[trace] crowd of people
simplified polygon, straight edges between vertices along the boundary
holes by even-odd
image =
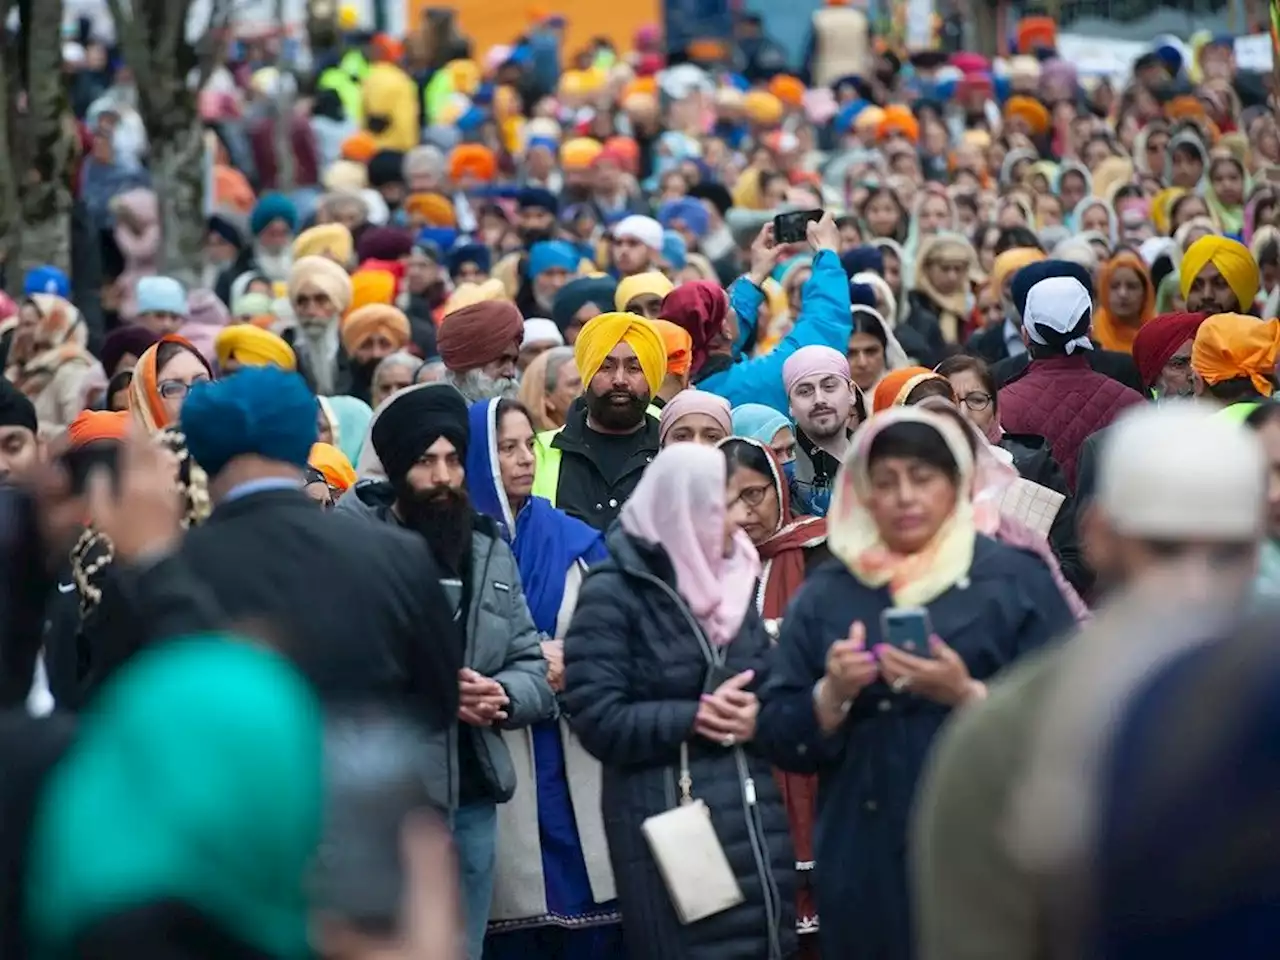
[[[1276,926],[1272,729],[1280,664],[1264,612],[1280,593],[1280,137],[1260,78],[1237,71],[1229,37],[1156,41],[1123,82],[1086,76],[1056,54],[1052,20],[1023,18],[1008,57],[899,52],[868,42],[865,16],[837,3],[816,14],[808,62],[792,75],[748,15],[728,61],[669,56],[658,29],[569,51],[560,17],[538,13],[514,44],[481,52],[436,13],[408,41],[350,36],[305,78],[286,77],[251,43],[198,93],[210,154],[208,241],[192,287],[164,273],[147,135],[128,68],[92,37],[64,48],[65,77],[82,136],[71,269],[32,268],[0,302],[0,498],[6,554],[0,644],[0,958],[138,957],[713,960],[1264,956]],[[280,120],[275,98],[297,82],[296,113]]]

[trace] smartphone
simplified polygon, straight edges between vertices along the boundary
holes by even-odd
[[[714,693],[720,685],[737,675],[738,671],[734,670],[723,664],[713,664],[708,669],[704,685],[704,693],[709,694]]]
[[[929,639],[932,634],[932,629],[927,609],[920,607],[915,608],[891,608],[884,611],[881,619],[882,641],[912,655],[926,657],[931,656]]]
[[[820,221],[824,214],[824,210],[815,209],[786,212],[774,216],[774,239],[776,243],[788,244],[804,242],[807,238],[807,223]]]

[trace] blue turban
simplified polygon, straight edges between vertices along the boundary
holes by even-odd
[[[668,201],[659,207],[657,219],[665,229],[672,229],[672,224],[676,221],[680,221],[698,238],[704,237],[709,229],[709,213],[699,200],[687,198]]]
[[[559,210],[559,202],[555,194],[544,188],[529,187],[520,190],[517,196],[517,204],[520,209],[544,209],[556,215]]]
[[[422,245],[433,244],[440,250],[445,251],[450,250],[459,237],[459,230],[449,227],[423,227],[416,236],[415,242]]]
[[[27,297],[38,294],[53,294],[66,299],[70,298],[70,283],[66,274],[57,267],[50,265],[43,265],[30,270],[24,275],[23,290],[23,296]]]
[[[607,276],[593,276],[572,280],[559,290],[553,302],[551,317],[562,333],[566,331],[580,310],[589,303],[595,304],[601,313],[613,312],[615,308],[616,281]]]
[[[851,305],[858,305],[872,308],[878,312],[880,308],[875,288],[868,284],[850,282],[850,299]]]
[[[482,244],[466,244],[458,247],[447,254],[448,266],[451,276],[455,276],[463,265],[468,263],[475,264],[482,273],[489,273],[491,268],[491,255],[488,247]]]
[[[871,105],[868,101],[858,98],[842,106],[835,116],[833,122],[835,130],[840,133],[845,133],[852,130],[859,115]]]
[[[664,234],[662,248],[663,259],[675,270],[683,270],[687,265],[687,244],[681,235],[668,229]]]
[[[841,255],[840,260],[846,274],[850,278],[859,273],[870,272],[882,276],[884,272],[884,264],[883,253],[880,247],[873,245],[867,244],[850,249]]]
[[[792,426],[792,422],[787,416],[773,408],[763,404],[749,403],[740,405],[732,409],[731,416],[734,435],[753,439],[767,446],[771,444],[778,431]]]
[[[576,273],[580,258],[577,250],[573,245],[565,241],[539,241],[530,248],[527,269],[528,278],[534,279],[550,269],[561,269],[571,273]]]
[[[283,220],[288,226],[291,232],[296,232],[298,221],[298,212],[294,202],[282,193],[271,192],[263,195],[253,209],[250,219],[250,230],[255,237],[272,222],[276,220]]]
[[[317,438],[317,401],[301,376],[272,366],[245,368],[219,381],[195,384],[181,410],[180,421],[190,455],[211,476],[217,475],[234,457],[251,454],[301,468],[307,465],[311,448]]]
[[[1094,286],[1093,278],[1085,267],[1074,262],[1062,260],[1044,260],[1024,266],[1015,273],[1011,287],[1011,295],[1019,318],[1024,315],[1027,298],[1032,287],[1046,279],[1058,277],[1069,277],[1077,279],[1086,290],[1091,291]]]

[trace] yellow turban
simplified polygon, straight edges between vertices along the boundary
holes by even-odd
[[[340,264],[350,263],[354,250],[353,238],[347,227],[337,223],[332,223],[313,227],[302,232],[293,242],[292,251],[295,260],[307,256],[325,256]]]
[[[368,305],[391,305],[395,299],[397,280],[390,271],[378,269],[365,269],[357,271],[351,278],[352,292],[350,307],[352,311]]]
[[[344,350],[351,356],[370,337],[379,333],[385,334],[398,351],[410,341],[410,324],[404,313],[395,307],[379,303],[372,303],[351,311],[342,321],[339,333]]]
[[[591,165],[603,150],[603,145],[597,140],[586,137],[578,137],[567,141],[560,147],[560,163],[566,169],[585,169]]]
[[[1246,247],[1238,241],[1225,237],[1213,235],[1200,238],[1189,247],[1182,259],[1180,271],[1181,293],[1185,301],[1189,294],[1193,283],[1205,266],[1212,263],[1222,275],[1235,294],[1241,311],[1251,309],[1258,291],[1260,281],[1258,265]]]
[[[1024,266],[1047,259],[1045,254],[1036,247],[1017,247],[1004,251],[995,258],[989,280],[991,290],[998,296],[1002,295],[1004,283]]]
[[[225,368],[232,359],[244,367],[261,367],[273,365],[287,371],[296,371],[296,356],[289,344],[276,334],[251,324],[236,324],[221,329],[215,340],[216,357],[220,367]]]
[[[287,287],[287,295],[291,303],[296,301],[299,294],[309,290],[325,294],[332,302],[336,313],[344,314],[350,305],[352,296],[352,285],[351,278],[343,267],[325,257],[309,256],[295,260],[291,269]]]
[[[421,216],[429,226],[438,227],[455,228],[457,224],[455,208],[451,200],[439,193],[411,193],[404,201],[403,208],[406,213]]]
[[[480,284],[468,282],[458,285],[444,305],[442,316],[446,317],[459,310],[480,303],[490,301],[508,299],[505,287],[500,279],[491,279]]]
[[[625,343],[633,349],[644,373],[651,397],[656,394],[664,379],[667,367],[666,346],[655,325],[646,319],[630,313],[601,313],[583,326],[574,345],[574,358],[584,384],[589,384],[611,351],[620,343]]]
[[[1192,369],[1210,386],[1228,380],[1249,377],[1259,394],[1270,397],[1273,392],[1277,356],[1280,351],[1280,320],[1260,320],[1255,317],[1232,313],[1209,316],[1199,327],[1194,338],[1191,359]]]
[[[784,105],[778,97],[771,93],[759,90],[753,90],[744,97],[743,105],[746,116],[752,123],[758,126],[774,126],[781,122],[784,111]]]
[[[327,484],[340,492],[344,492],[357,482],[357,475],[349,459],[342,451],[330,444],[318,441],[312,446],[308,459],[308,464],[324,476]]]
[[[630,276],[620,281],[615,291],[615,306],[618,311],[625,311],[632,300],[641,295],[651,294],[663,299],[674,289],[674,284],[661,272],[651,271]]]

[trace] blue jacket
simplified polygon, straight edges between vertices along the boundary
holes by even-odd
[[[826,345],[845,355],[851,331],[851,307],[848,280],[837,254],[823,250],[814,258],[812,274],[804,286],[801,311],[791,331],[765,356],[753,358],[741,357],[727,369],[718,371],[697,382],[698,388],[725,397],[732,407],[751,402],[763,404],[785,413],[789,405],[782,377],[782,368],[787,359],[802,346]],[[730,286],[730,304],[740,320],[738,340],[733,347],[738,355],[756,327],[758,314],[764,298],[762,291],[745,276]]]
[[[892,604],[887,589],[863,585],[837,560],[814,570],[791,602],[762,689],[754,748],[784,770],[819,775],[814,879],[824,955],[835,957],[903,958],[912,956],[906,849],[909,816],[919,776],[933,740],[950,710],[907,691],[895,692],[882,680],[875,681],[856,697],[843,725],[827,737],[820,732],[814,713],[812,687],[824,675],[826,654],[835,639],[846,636],[853,621],[864,623],[868,649],[881,642],[881,613]],[[978,536],[968,578],[927,604],[932,629],[963,659],[972,677],[985,681],[1029,651],[1074,628],[1074,621],[1047,567],[1034,555]]]

